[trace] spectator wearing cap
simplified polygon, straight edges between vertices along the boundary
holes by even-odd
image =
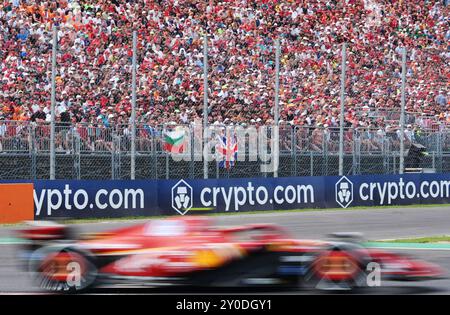
[[[203,89],[202,79],[203,61],[201,37],[208,31],[209,93],[209,116],[249,123],[258,116],[264,125],[273,114],[274,39],[279,38],[281,43],[280,88],[280,116],[285,120],[314,127],[318,121],[334,126],[339,123],[338,112],[340,46],[343,41],[348,41],[348,91],[346,100],[347,112],[366,103],[372,109],[383,109],[387,113],[399,110],[399,83],[401,52],[404,46],[408,52],[408,111],[436,115],[442,125],[447,119],[449,110],[448,98],[449,56],[447,47],[450,36],[448,24],[449,7],[445,1],[328,1],[326,7],[319,1],[265,1],[258,5],[242,0],[232,0],[224,2],[180,1],[170,3],[139,0],[131,2],[94,0],[85,5],[70,1],[17,1],[0,10],[0,106],[10,108],[3,114],[8,115],[19,109],[13,119],[25,119],[25,108],[31,106],[32,114],[50,98],[49,74],[51,55],[51,26],[58,25],[59,50],[58,59],[57,96],[72,115],[101,116],[105,126],[111,126],[109,115],[125,111],[130,117],[131,29],[138,30],[138,84],[137,107],[143,110],[139,119],[148,113],[148,105],[160,108],[151,112],[147,118],[153,118],[155,123],[164,123],[173,120],[191,123],[195,116],[172,115],[181,103],[201,116]],[[356,110],[345,122],[374,122],[371,117]],[[100,110],[112,105],[113,111],[102,114]],[[120,114],[111,119],[117,123]]]

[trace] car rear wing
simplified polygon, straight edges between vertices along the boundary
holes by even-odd
[[[26,221],[26,227],[16,231],[19,238],[31,241],[45,241],[60,240],[73,239],[74,235],[72,229],[66,225],[55,222],[49,221]]]
[[[250,224],[239,226],[230,227],[219,229],[221,233],[230,234],[236,234],[244,232],[260,232],[261,236],[269,237],[269,236],[281,238],[288,238],[289,236],[287,231],[281,227],[277,225],[273,224],[267,224],[263,223],[261,224]]]

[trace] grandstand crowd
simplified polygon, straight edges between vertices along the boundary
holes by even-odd
[[[58,26],[58,42],[56,89],[56,118],[59,123],[84,124],[104,128],[130,123],[131,105],[132,31],[138,32],[137,103],[137,121],[139,125],[154,126],[166,123],[190,123],[202,120],[203,102],[203,36],[208,35],[208,119],[211,124],[271,124],[273,120],[275,67],[274,38],[280,38],[280,122],[297,126],[320,127],[335,127],[339,125],[341,43],[347,42],[346,96],[345,126],[389,130],[398,128],[398,116],[389,117],[400,110],[401,88],[401,53],[404,46],[407,50],[407,68],[406,107],[413,128],[441,127],[450,122],[450,49],[449,0],[438,0],[215,0],[0,0],[0,121],[50,122],[52,27]]]

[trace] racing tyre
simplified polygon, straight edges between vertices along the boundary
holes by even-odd
[[[47,248],[42,248],[36,251],[31,259],[29,268],[32,273],[34,282],[42,289],[47,291],[65,293],[76,293],[84,291],[91,287],[95,281],[97,276],[97,269],[93,258],[87,253],[80,250],[68,247],[64,248],[56,248],[51,247]]]
[[[300,287],[307,290],[336,291],[354,291],[366,287],[367,283],[366,264],[364,259],[347,251],[332,249],[319,254],[316,257],[308,268],[306,274],[301,278]]]

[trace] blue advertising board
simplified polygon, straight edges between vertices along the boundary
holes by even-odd
[[[426,204],[443,204],[450,203],[450,174],[407,174],[395,175],[308,177],[219,179],[141,180],[108,180],[104,181],[84,180],[47,180],[25,181],[34,183],[35,219],[62,218],[109,218],[137,216],[177,215],[209,213],[315,208],[345,208],[355,206],[376,206]]]

